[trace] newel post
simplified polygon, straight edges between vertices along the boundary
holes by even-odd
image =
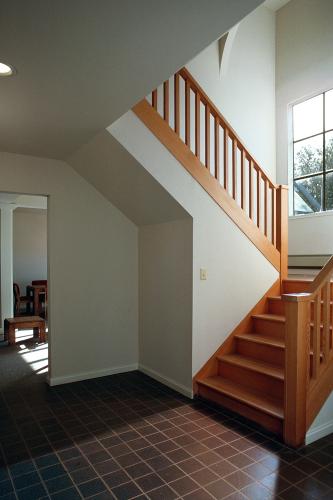
[[[287,295],[283,295],[286,319],[285,346],[285,376],[284,409],[284,439],[285,443],[293,447],[298,447],[304,443],[306,432],[306,403],[309,378],[310,344],[310,294],[291,294]]]
[[[277,249],[280,253],[280,277],[281,281],[288,277],[288,186],[280,185],[276,192],[276,243]]]

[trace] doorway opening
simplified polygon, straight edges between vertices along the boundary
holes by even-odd
[[[0,293],[1,313],[0,344],[0,389],[10,388],[14,385],[40,380],[48,376],[48,320],[49,314],[48,295],[47,230],[47,209],[48,201],[47,196],[40,196],[0,192],[0,206],[1,218],[0,231],[1,289]]]

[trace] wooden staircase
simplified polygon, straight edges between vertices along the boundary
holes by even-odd
[[[286,443],[296,447],[303,444],[307,430],[333,388],[333,341],[332,337],[333,295],[331,280],[333,276],[333,259],[332,257],[314,280],[287,279],[288,269],[288,188],[271,181],[231,126],[187,70],[183,68],[132,108],[134,113],[213,199],[279,273],[279,279],[230,335],[193,379],[194,394],[220,404],[254,421],[282,437]]]
[[[286,318],[285,313],[286,302],[283,298],[283,294],[295,294],[308,291],[312,282],[307,279],[283,279],[281,287],[282,294],[276,295],[270,293],[254,308],[246,322],[246,327],[242,322],[234,331],[229,338],[199,372],[195,378],[195,391],[198,396],[213,401],[254,421],[269,430],[283,437],[285,426],[285,383]],[[311,334],[309,377],[313,376],[314,353],[313,348],[313,337],[315,329],[315,300],[310,300],[310,336]],[[333,304],[330,300],[329,345],[332,349]],[[320,323],[320,330],[322,339],[320,343],[319,364],[324,360],[323,343],[323,335],[324,325]],[[323,314],[325,305],[322,299],[320,303],[321,314]],[[330,282],[330,296],[333,297],[333,282]],[[279,285],[277,283],[271,292],[275,292]]]

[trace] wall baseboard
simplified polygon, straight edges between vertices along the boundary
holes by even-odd
[[[126,365],[118,367],[88,372],[83,372],[66,376],[60,377],[48,377],[48,382],[50,386],[54,386],[69,383],[75,382],[102,377],[115,374],[128,372],[133,371],[138,369],[138,364],[132,364],[130,365]]]
[[[191,399],[193,398],[193,392],[192,388],[189,388],[179,383],[174,380],[167,377],[144,365],[139,363],[138,369],[145,374],[172,389]]]
[[[332,433],[333,433],[333,421],[329,421],[313,429],[309,432],[306,435],[305,444],[307,445],[312,443]]]

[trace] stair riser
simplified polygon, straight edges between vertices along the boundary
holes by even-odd
[[[253,318],[254,324],[254,331],[259,334],[280,338],[284,339],[285,335],[285,323],[270,320],[261,318]]]
[[[283,293],[296,293],[307,292],[311,282],[284,281],[283,284]],[[331,283],[331,295],[333,291],[333,283]]]
[[[278,435],[282,436],[283,428],[283,420],[272,416],[258,410],[225,395],[211,388],[198,384],[198,395],[205,399],[220,405],[245,417],[255,422],[264,428]]]
[[[284,364],[284,349],[274,347],[269,345],[256,343],[243,339],[236,339],[236,352],[245,356],[250,357],[275,364],[282,365]]]
[[[282,400],[284,392],[284,386],[283,381],[279,380],[267,375],[245,368],[225,362],[219,360],[218,370],[218,374],[236,383],[244,385],[252,389],[254,388],[259,391],[269,396],[273,394],[277,398]]]

